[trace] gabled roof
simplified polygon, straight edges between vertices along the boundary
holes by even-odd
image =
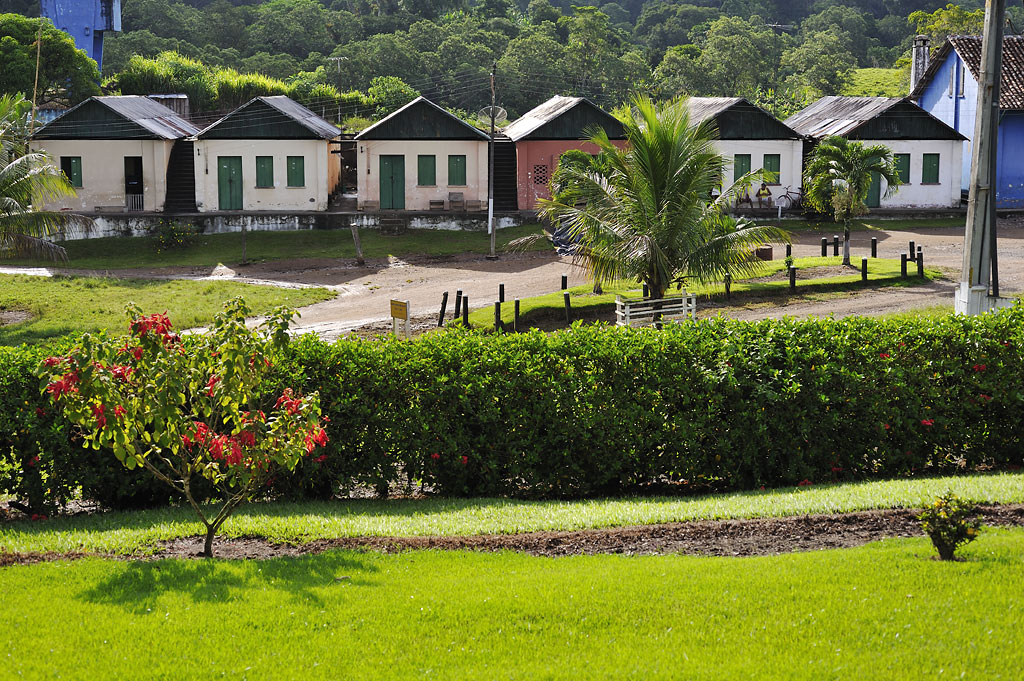
[[[174,140],[194,135],[198,132],[197,128],[160,103],[143,96],[129,95],[125,96],[94,96],[73,107],[41,128],[33,135],[33,139],[155,139]]]
[[[719,139],[773,139],[800,139],[801,135],[769,113],[741,97],[690,97],[685,100],[690,116],[691,125],[713,118],[719,133]]]
[[[602,127],[610,139],[625,139],[624,131],[620,121],[598,107],[589,100],[582,97],[570,97],[557,95],[529,111],[506,127],[503,132],[514,142],[526,139],[586,139],[588,130],[595,127]]]
[[[288,97],[280,95],[256,97],[223,117],[199,133],[198,137],[202,139],[334,139],[342,133],[340,129]]]
[[[1005,36],[1003,40],[1000,87],[1000,108],[1010,110],[1024,110],[1024,36]],[[914,99],[920,98],[949,55],[955,50],[975,80],[979,80],[980,76],[982,51],[982,37],[970,35],[949,36],[930,60],[928,67],[910,95]]]
[[[386,117],[360,132],[354,139],[359,140],[398,140],[407,139],[430,140],[490,140],[489,136],[482,131],[468,124],[424,97],[420,96]]]
[[[850,139],[889,140],[925,139],[930,140],[965,140],[965,137],[906,98],[828,96],[820,99],[786,120],[785,124],[800,134],[811,138],[818,139],[832,135],[839,135]]]

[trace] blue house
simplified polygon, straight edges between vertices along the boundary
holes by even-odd
[[[926,41],[915,42],[915,60],[928,60],[921,77],[911,84],[911,96],[922,108],[960,132],[970,140],[974,136],[982,46],[981,36],[951,36],[929,60]],[[1003,43],[997,161],[997,208],[1024,209],[1024,137],[1024,36],[1006,36]],[[962,189],[967,190],[970,176],[971,146],[969,140],[963,149]]]

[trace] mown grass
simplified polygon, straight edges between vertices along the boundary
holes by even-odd
[[[501,499],[352,500],[321,502],[256,504],[241,508],[223,525],[222,536],[260,536],[276,542],[304,542],[322,538],[353,536],[444,536],[596,528],[708,519],[746,518],[844,512],[881,508],[915,508],[948,490],[978,503],[1024,503],[1024,474],[1006,474],[850,483],[683,498],[654,497],[566,501],[532,501]],[[189,507],[172,507],[134,512],[111,512],[38,521],[15,521],[0,525],[0,550],[19,552],[52,550],[63,552],[79,550],[125,554],[152,551],[152,545],[161,540],[198,535],[202,529]]]
[[[853,70],[850,80],[841,93],[846,96],[860,96],[905,97],[908,89],[908,75],[906,69],[874,68],[862,68]]]
[[[164,679],[227,677],[262,679],[684,679],[707,680],[762,679],[1017,679],[1024,664],[1024,636],[1021,627],[1024,530],[989,530],[962,551],[964,562],[937,562],[927,538],[888,540],[858,548],[751,558],[584,556],[549,559],[513,553],[409,552],[396,555],[347,552],[262,561],[184,561],[126,562],[95,559],[11,567],[0,570],[4,606],[5,678]]]
[[[278,306],[300,307],[332,298],[336,294],[323,288],[288,289],[248,285],[235,282],[138,280],[83,277],[45,277],[18,275],[0,275],[0,310],[27,312],[31,317],[28,321],[0,326],[0,346],[33,343],[70,333],[93,332],[107,329],[116,334],[126,330],[124,307],[129,302],[134,302],[147,312],[167,312],[177,330],[208,324],[222,308],[224,301],[242,295],[256,314],[262,314]]]
[[[737,304],[742,303],[743,293],[790,295],[801,295],[859,290],[863,287],[859,267],[859,257],[852,258],[857,269],[850,269],[850,274],[816,278],[810,268],[842,265],[842,256],[796,258],[793,263],[797,268],[797,293],[791,293],[788,278],[772,281],[757,280],[784,270],[786,266],[783,260],[766,261],[754,279],[733,281],[731,291]],[[634,282],[620,281],[604,286],[602,294],[594,294],[592,283],[570,288],[570,305],[577,317],[588,317],[614,309],[616,296],[637,297],[642,296],[642,288]],[[901,278],[900,260],[876,258],[868,261],[868,285],[873,287],[892,286],[915,286],[923,281],[916,276],[916,264],[908,263],[908,278]],[[539,319],[553,317],[564,314],[564,291],[559,291],[520,300],[520,323],[527,326]],[[703,297],[724,298],[725,288],[721,282],[686,287],[687,292]],[[486,327],[494,324],[494,306],[485,306],[472,311],[469,316],[470,325]],[[515,319],[514,301],[506,301],[501,310],[503,323],[509,324]],[[925,280],[929,281],[942,277],[941,270],[925,267]]]
[[[175,266],[215,267],[219,262],[233,266],[242,262],[242,233],[200,235],[190,247],[157,252],[152,237],[123,238],[118,237],[72,240],[63,243],[70,259],[64,266],[72,268],[110,270]],[[334,230],[310,230],[279,232],[255,231],[246,234],[246,257],[251,262],[310,258],[355,259],[355,251],[350,229]],[[365,258],[385,258],[390,255],[399,256],[421,255],[434,256],[489,252],[489,235],[484,232],[437,230],[409,230],[400,236],[382,236],[379,229],[362,229],[359,234]],[[536,225],[525,225],[499,230],[496,237],[496,248],[502,251],[511,240],[540,231]],[[51,262],[19,260],[0,260],[0,264],[13,265],[54,266]],[[545,240],[530,247],[535,250],[547,250],[551,248]]]
[[[851,221],[851,231],[915,231],[931,229],[956,227],[962,229],[965,225],[965,218],[890,219],[868,216],[860,220]],[[808,231],[825,233],[842,237],[843,231],[843,226],[830,220],[820,220],[786,219],[781,223],[784,229],[791,231]],[[781,224],[776,220],[757,219],[756,223],[776,225]]]

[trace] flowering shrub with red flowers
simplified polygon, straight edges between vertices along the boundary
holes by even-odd
[[[186,347],[164,314],[143,315],[132,305],[128,309],[130,335],[124,340],[85,335],[68,354],[47,358],[38,368],[43,388],[67,419],[79,429],[85,446],[97,450],[110,450],[128,470],[142,468],[184,496],[207,528],[204,555],[212,556],[212,541],[217,531],[238,505],[264,492],[268,479],[282,471],[290,471],[328,441],[320,422],[320,404],[317,392],[301,395],[288,388],[266,412],[253,406],[259,387],[272,365],[270,358],[286,346],[292,312],[278,309],[259,327],[251,331],[244,323],[249,310],[239,298],[228,302],[207,333],[199,335]],[[211,484],[219,501],[210,511],[196,491],[204,480]]]

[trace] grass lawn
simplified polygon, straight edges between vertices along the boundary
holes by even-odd
[[[195,244],[187,248],[157,252],[150,237],[123,238],[119,237],[73,240],[62,243],[68,253],[69,260],[64,267],[105,270],[175,266],[215,266],[219,263],[234,266],[242,261],[242,233],[200,235]],[[247,233],[246,251],[248,260],[256,262],[286,259],[315,258],[334,258],[355,259],[355,252],[350,229],[334,230],[307,230],[282,232],[256,231]],[[378,229],[361,229],[360,236],[362,249],[366,258],[417,255],[443,256],[464,253],[489,253],[489,236],[484,232],[437,230],[409,230],[401,236],[382,236]],[[500,251],[513,239],[539,232],[539,227],[535,224],[499,230],[495,247]],[[15,265],[50,266],[54,263],[23,260],[0,260],[0,264]],[[543,240],[533,246],[531,250],[549,250],[552,246]]]
[[[841,92],[845,96],[870,96],[901,97],[905,96],[908,89],[908,75],[904,69],[874,68],[861,68],[852,70],[851,79]]]
[[[868,216],[863,219],[851,221],[851,231],[912,231],[939,228],[965,228],[965,218],[886,219]],[[783,228],[789,231],[805,231],[820,232],[830,235],[839,235],[842,239],[843,229],[842,225],[828,220],[820,220],[787,219],[782,221],[758,219],[756,223],[775,225],[781,224]]]
[[[841,265],[842,256],[795,258],[794,264],[797,268],[797,294],[790,294],[788,278],[775,281],[761,281],[755,280],[785,270],[785,262],[780,259],[765,262],[761,273],[753,280],[735,280],[731,287],[735,304],[742,304],[744,293],[791,295],[799,296],[814,293],[829,293],[860,290],[862,286],[859,270],[860,258],[852,258],[856,268],[850,274],[812,279],[805,278],[814,274],[802,271],[816,267]],[[580,316],[589,316],[614,309],[616,294],[634,298],[642,295],[642,288],[634,282],[620,281],[604,287],[604,294],[594,295],[592,283],[568,289],[572,310]],[[908,264],[908,278],[904,279],[900,276],[900,260],[877,258],[868,260],[868,278],[870,286],[913,286],[922,282],[916,275],[916,264]],[[528,325],[535,319],[562,315],[564,308],[563,291],[519,300],[521,324]],[[469,316],[471,326],[494,327],[494,306],[486,306],[472,311]],[[712,296],[724,299],[724,285],[720,283],[687,287],[687,291],[702,297]],[[514,318],[514,303],[507,301],[502,307],[502,321],[510,324]],[[941,270],[925,267],[925,278],[932,281],[942,276]]]
[[[125,562],[96,559],[10,567],[0,570],[5,622],[0,637],[7,651],[2,678],[167,679],[227,677],[259,679],[794,679],[1019,679],[1024,663],[1024,635],[1019,625],[1024,602],[1024,530],[989,530],[962,551],[965,562],[936,562],[928,539],[889,540],[856,548],[752,558],[581,556],[551,559],[511,553],[489,554],[429,551],[390,555],[339,551],[301,558],[260,561],[185,561]]]
[[[27,321],[0,326],[0,345],[31,343],[66,334],[109,329],[116,335],[126,331],[125,304],[133,300],[147,312],[167,312],[178,330],[207,324],[221,310],[224,300],[243,295],[255,314],[264,313],[280,305],[299,307],[332,298],[335,294],[323,288],[287,289],[248,285],[235,282],[195,281],[127,280],[98,278],[56,277],[52,278],[18,275],[0,275],[0,310],[28,312],[32,317]]]
[[[963,498],[982,503],[1024,503],[1024,473],[850,483],[683,498],[650,497],[572,501],[532,501],[501,499],[350,500],[323,502],[256,504],[240,508],[222,528],[221,536],[259,536],[276,541],[299,542],[346,536],[393,536],[460,535],[596,528],[708,519],[747,518],[842,512],[881,508],[917,508],[950,489]],[[63,552],[79,550],[128,554],[142,552],[159,540],[198,535],[202,531],[190,507],[174,507],[135,512],[113,512],[37,521],[16,521],[0,524],[0,550],[19,552],[52,550]]]

